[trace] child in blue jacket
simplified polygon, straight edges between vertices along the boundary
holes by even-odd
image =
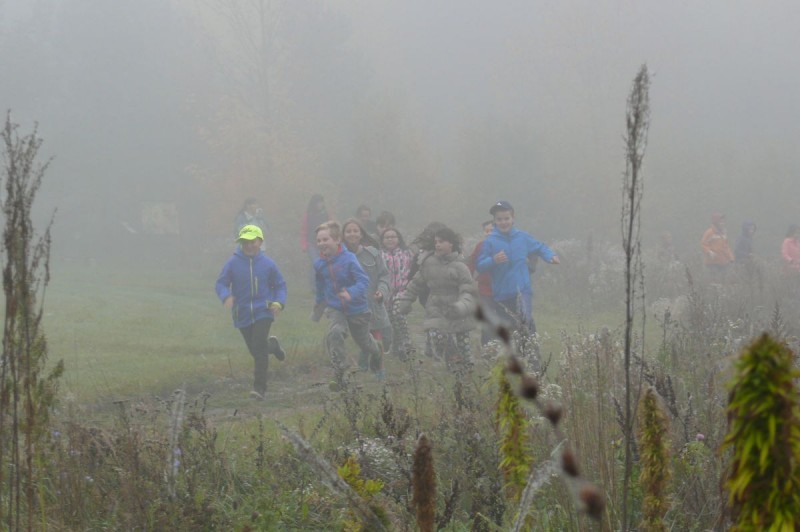
[[[254,360],[254,382],[251,397],[263,400],[267,389],[268,356],[271,352],[279,360],[284,360],[285,356],[277,338],[269,335],[272,323],[286,305],[287,286],[275,262],[264,254],[260,248],[263,241],[263,232],[257,225],[246,225],[240,230],[237,240],[239,246],[232,257],[225,264],[216,282],[216,293],[225,306],[231,310],[235,327],[239,329]]]
[[[483,242],[482,248],[476,262],[476,270],[481,273],[490,272],[492,282],[492,296],[496,304],[496,311],[513,327],[534,334],[536,330],[532,315],[532,290],[528,265],[529,256],[537,256],[552,264],[559,264],[559,258],[549,247],[535,239],[529,234],[514,227],[514,209],[508,201],[499,201],[490,208],[490,213],[493,217],[494,229]]]
[[[344,384],[344,373],[348,366],[344,344],[345,339],[349,332],[360,349],[369,355],[370,359],[380,361],[382,350],[370,333],[369,329],[371,314],[369,310],[367,294],[370,279],[359,263],[355,255],[341,245],[342,233],[341,226],[336,222],[329,221],[316,228],[317,246],[321,256],[314,264],[316,284],[316,304],[311,318],[317,322],[324,312],[329,320],[329,328],[326,338],[327,348],[332,359],[338,385]]]

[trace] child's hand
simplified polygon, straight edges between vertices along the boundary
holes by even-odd
[[[338,295],[341,300],[345,302],[349,302],[351,301],[351,297],[349,293],[348,293],[346,289],[343,289],[339,291]]]
[[[224,300],[223,305],[224,305],[226,309],[232,309],[234,302],[234,298],[233,296],[229,296]]]
[[[504,251],[500,251],[500,252],[495,255],[494,255],[493,259],[496,264],[499,264],[504,263],[508,261],[508,258]]]
[[[551,260],[551,264],[560,264],[560,260],[558,256],[554,256]]]
[[[383,300],[383,295],[380,291],[376,291],[374,295],[374,298],[376,302],[382,302]]]

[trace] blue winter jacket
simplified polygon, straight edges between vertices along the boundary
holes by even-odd
[[[287,291],[287,285],[275,262],[261,252],[253,257],[247,257],[239,247],[234,254],[225,264],[216,282],[216,292],[221,301],[232,295],[234,299],[232,314],[234,325],[238,328],[246,327],[262,319],[274,319],[273,313],[269,308],[270,303],[277,302],[284,306],[286,301]]]
[[[356,255],[341,246],[339,253],[329,258],[321,257],[315,261],[314,265],[316,282],[316,303],[319,304],[324,300],[327,305],[343,312],[347,315],[356,315],[368,312],[367,290],[369,285],[369,277],[360,265]],[[340,299],[338,292],[345,288],[351,297],[351,301],[347,302]]]
[[[507,234],[501,233],[496,227],[485,239],[476,263],[477,272],[489,272],[492,280],[492,296],[498,302],[516,297],[518,293],[532,294],[530,275],[527,264],[528,255],[537,255],[547,262],[551,261],[555,254],[549,247],[533,238],[530,234],[512,227]],[[496,264],[493,257],[501,251],[505,251],[508,261],[504,263]]]

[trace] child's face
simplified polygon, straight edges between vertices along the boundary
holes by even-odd
[[[252,240],[240,240],[240,246],[243,252],[246,256],[253,257],[259,253],[261,244],[263,242],[261,238],[256,238]]]
[[[453,250],[453,244],[447,240],[443,240],[437,237],[435,239],[435,254],[438,256],[442,256],[450,254]]]
[[[394,231],[387,230],[384,234],[382,243],[384,248],[389,251],[395,250],[399,245],[399,239],[397,233]]]
[[[494,227],[494,225],[492,224],[488,224],[484,226],[483,231],[484,229],[484,234],[488,236],[492,231]]]
[[[493,218],[495,226],[500,232],[505,233],[509,232],[513,225],[513,215],[511,211],[506,211],[500,210],[495,213]]]
[[[340,244],[340,240],[336,240],[332,238],[328,229],[323,229],[318,231],[316,236],[317,240],[317,247],[320,255],[327,257],[333,256],[337,251]]]
[[[355,223],[351,223],[344,227],[344,240],[348,247],[352,250],[357,249],[362,239],[362,235],[359,227]]]

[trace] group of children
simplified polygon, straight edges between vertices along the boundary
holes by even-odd
[[[514,209],[508,201],[498,201],[490,209],[492,220],[485,224],[486,236],[468,260],[462,255],[462,240],[454,230],[434,221],[408,246],[394,224],[394,216],[384,212],[372,226],[367,206],[358,207],[357,216],[341,224],[330,219],[321,196],[314,196],[304,219],[303,238],[312,260],[315,298],[312,320],[318,321],[325,315],[329,324],[324,343],[333,364],[337,385],[343,384],[350,364],[345,350],[345,339],[350,335],[361,351],[358,362],[360,369],[372,371],[379,380],[384,380],[383,355],[388,351],[402,358],[414,351],[405,318],[417,300],[425,309],[426,353],[442,361],[458,373],[470,364],[470,333],[476,326],[474,316],[479,300],[486,316],[513,329],[532,334],[535,330],[531,307],[530,264],[536,258],[558,265],[559,259],[551,249],[514,225]],[[283,360],[283,353],[276,338],[269,335],[270,326],[285,304],[286,284],[273,261],[259,250],[264,236],[256,225],[244,225],[237,236],[239,248],[225,265],[216,283],[217,295],[233,313],[234,325],[239,328],[255,361],[253,397],[263,398],[266,388],[267,357],[270,353]]]
[[[745,221],[742,225],[742,230],[736,241],[733,250],[728,242],[726,218],[722,213],[713,213],[711,226],[704,233],[701,240],[704,264],[707,270],[715,277],[720,277],[724,275],[731,265],[736,264],[746,267],[753,265],[754,255],[753,239],[756,232],[756,224],[751,221]],[[791,275],[800,274],[800,226],[791,224],[781,245],[781,257],[783,265],[784,273]]]

